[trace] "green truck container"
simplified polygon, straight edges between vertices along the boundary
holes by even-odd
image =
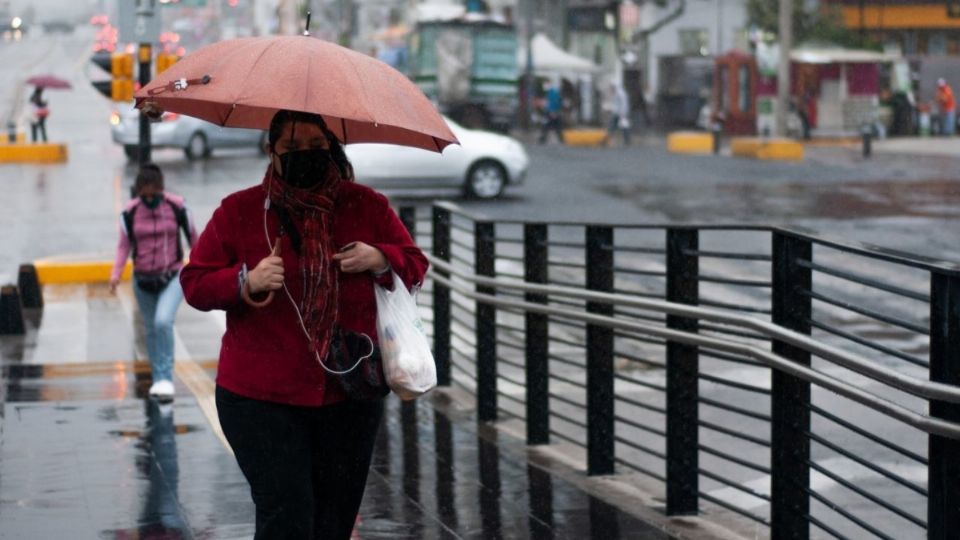
[[[409,76],[439,108],[445,114],[466,127],[506,131],[516,122],[518,99],[517,33],[513,26],[487,20],[471,21],[458,19],[459,20],[419,22],[410,38],[411,63]]]

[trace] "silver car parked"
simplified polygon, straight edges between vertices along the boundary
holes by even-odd
[[[158,122],[151,122],[151,147],[156,148],[181,148],[188,159],[207,158],[215,149],[243,147],[263,149],[263,144],[266,140],[266,131],[250,129],[226,128],[189,116],[172,113],[165,113]],[[139,113],[132,104],[115,111],[111,117],[112,137],[114,142],[123,146],[126,156],[130,159],[136,159],[139,140]]]

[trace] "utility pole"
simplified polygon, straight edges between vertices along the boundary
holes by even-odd
[[[793,40],[792,31],[793,0],[779,0],[779,40],[780,44],[777,86],[777,94],[775,131],[777,136],[787,136],[787,117],[791,86],[790,73],[790,52]]]
[[[139,118],[139,139],[138,162],[141,166],[151,160],[151,127],[149,118],[142,111]],[[138,46],[138,78],[141,88],[145,86],[150,82],[151,74],[152,44],[146,40],[141,40]],[[154,9],[154,0],[138,0],[136,15],[137,19],[138,34],[145,34],[139,29],[146,28],[149,19],[155,16]]]
[[[532,42],[534,30],[534,4],[535,0],[524,0],[525,11],[524,16],[526,33],[525,40],[526,54],[524,70],[524,91],[523,101],[521,125],[525,131],[529,131],[531,126],[532,102],[534,93],[533,88],[534,77],[533,76],[533,61]]]
[[[299,33],[297,26],[298,15],[297,8],[297,0],[280,0],[279,11],[279,33],[282,35],[295,35]]]

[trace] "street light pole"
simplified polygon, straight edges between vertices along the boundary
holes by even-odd
[[[526,53],[524,73],[524,93],[523,106],[521,112],[523,116],[521,124],[525,131],[529,131],[531,126],[531,122],[533,91],[533,63],[532,42],[534,27],[533,21],[534,17],[534,4],[535,0],[525,0],[525,9]]]
[[[139,135],[138,162],[141,166],[151,160],[151,130],[150,119],[142,111],[139,118]],[[141,89],[151,81],[152,44],[143,39],[138,45],[137,53],[139,66],[138,71],[138,78]],[[139,27],[145,27],[149,19],[154,16],[154,0],[138,0],[138,5],[136,13]]]
[[[780,45],[777,82],[777,94],[775,132],[778,136],[787,136],[787,117],[791,86],[790,73],[790,52],[793,40],[792,31],[793,0],[779,0],[779,21],[778,19]]]

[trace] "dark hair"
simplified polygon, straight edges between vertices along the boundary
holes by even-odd
[[[268,133],[268,141],[270,148],[274,149],[277,142],[281,136],[284,124],[291,122],[310,123],[319,127],[328,140],[331,157],[339,170],[343,180],[354,182],[354,170],[345,153],[343,146],[334,134],[330,131],[322,117],[316,114],[298,111],[282,110],[275,114],[271,121]]]
[[[163,191],[164,187],[164,178],[161,169],[155,163],[144,163],[141,167],[137,175],[134,186],[134,192],[139,193],[142,188],[148,185],[152,185]]]

